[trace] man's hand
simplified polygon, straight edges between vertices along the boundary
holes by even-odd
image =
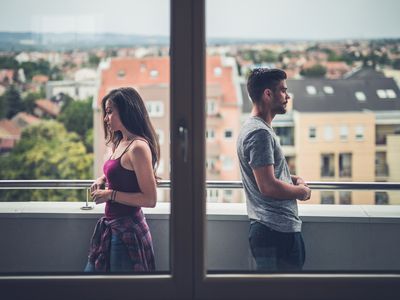
[[[311,189],[305,184],[298,184],[298,185],[302,190],[301,189],[301,194],[298,200],[305,201],[310,199],[311,197]]]
[[[306,182],[302,178],[298,176],[293,175],[292,176],[291,175],[292,181],[294,185],[298,185],[302,184],[303,185],[308,186]]]

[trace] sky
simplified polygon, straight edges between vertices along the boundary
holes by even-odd
[[[250,0],[207,0],[206,5],[206,27],[207,37],[232,38],[292,39],[400,38],[400,0]],[[168,0],[31,0],[3,0],[0,12],[0,31],[66,32],[89,33],[100,33],[107,32],[129,34],[158,35],[169,36],[170,9]]]

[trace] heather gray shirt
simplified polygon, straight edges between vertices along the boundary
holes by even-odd
[[[253,173],[253,169],[269,165],[274,165],[274,170],[276,178],[287,183],[292,184],[291,175],[277,136],[271,127],[265,121],[258,117],[250,117],[243,126],[239,135],[237,143],[237,152],[239,160],[242,180],[247,200],[247,210],[249,218],[260,222],[275,230],[282,232],[301,232],[301,221],[298,216],[297,199],[276,199],[264,196],[259,190]]]

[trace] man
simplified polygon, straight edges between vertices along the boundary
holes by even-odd
[[[237,153],[239,158],[242,180],[247,200],[247,209],[250,220],[249,241],[251,250],[256,262],[258,271],[300,271],[305,261],[305,251],[301,231],[301,221],[298,216],[297,200],[309,200],[311,192],[304,180],[297,176],[290,175],[289,169],[277,137],[271,125],[272,121],[276,115],[286,113],[286,106],[290,98],[287,92],[286,73],[278,69],[257,68],[250,73],[247,85],[248,92],[253,104],[251,115],[244,124],[239,135],[237,145]]]

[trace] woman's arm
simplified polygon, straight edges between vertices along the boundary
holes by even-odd
[[[147,143],[140,140],[138,140],[133,143],[133,148],[126,153],[127,157],[132,169],[135,171],[140,191],[135,193],[129,193],[117,191],[113,200],[118,203],[119,203],[131,206],[146,207],[155,207],[157,199],[156,184],[152,164],[152,158],[151,151]],[[98,204],[111,200],[112,190],[97,190],[92,193],[93,200]]]

